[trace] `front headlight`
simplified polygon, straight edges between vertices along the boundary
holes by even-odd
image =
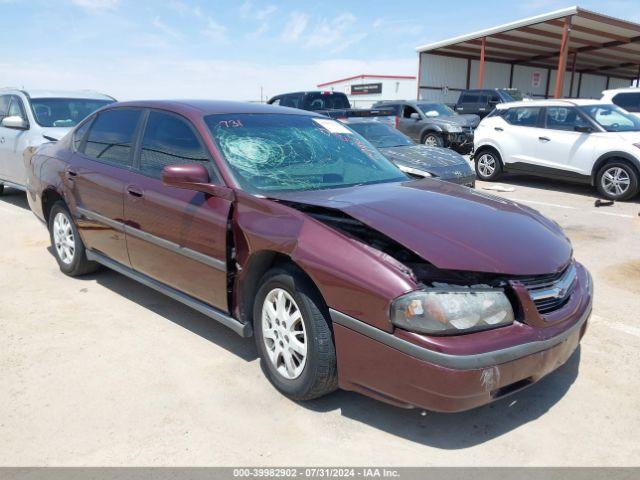
[[[419,333],[442,335],[451,335],[489,329],[510,324],[514,321],[514,313],[511,304],[502,289],[460,287],[460,289],[447,287],[410,292],[396,299],[393,303],[391,309],[391,320],[394,325],[407,330]]]
[[[460,126],[456,125],[451,125],[447,127],[448,132],[453,133],[458,133],[462,132],[462,128]]]

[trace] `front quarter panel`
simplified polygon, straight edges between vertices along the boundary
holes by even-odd
[[[287,256],[307,274],[318,288],[328,307],[332,308],[386,331],[392,331],[389,315],[390,302],[396,297],[417,287],[408,274],[400,271],[386,255],[340,233],[306,215],[292,208],[267,199],[257,198],[239,191],[235,214],[237,260],[241,268],[236,286],[241,285],[246,275],[245,271],[252,255],[266,251],[275,252]]]

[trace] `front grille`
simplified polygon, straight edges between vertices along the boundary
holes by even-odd
[[[577,272],[574,265],[572,263],[561,273],[517,279],[526,287],[540,314],[548,313],[560,308],[568,302],[575,286]]]

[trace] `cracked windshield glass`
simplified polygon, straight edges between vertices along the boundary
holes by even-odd
[[[300,115],[264,114],[238,114],[234,115],[211,115],[205,119],[214,139],[243,189],[255,193],[274,191],[293,191],[322,189],[405,180],[406,176],[384,157],[367,141],[337,121],[326,118]]]

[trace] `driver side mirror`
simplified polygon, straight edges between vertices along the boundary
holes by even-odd
[[[583,125],[577,125],[573,127],[576,132],[585,133],[590,133],[593,131],[592,127]]]
[[[231,201],[235,199],[234,191],[225,186],[210,183],[209,171],[201,164],[193,163],[195,164],[173,165],[169,165],[164,167],[161,173],[162,182],[166,186],[196,191],[204,193]]]
[[[7,116],[2,119],[1,123],[0,123],[2,127],[15,129],[22,130],[27,130],[29,127],[28,122],[20,116]]]
[[[430,110],[425,113],[426,117],[431,118],[433,118],[439,116],[438,112],[434,110]]]
[[[416,120],[420,120],[420,115],[416,112],[414,112],[410,114],[410,118]]]

